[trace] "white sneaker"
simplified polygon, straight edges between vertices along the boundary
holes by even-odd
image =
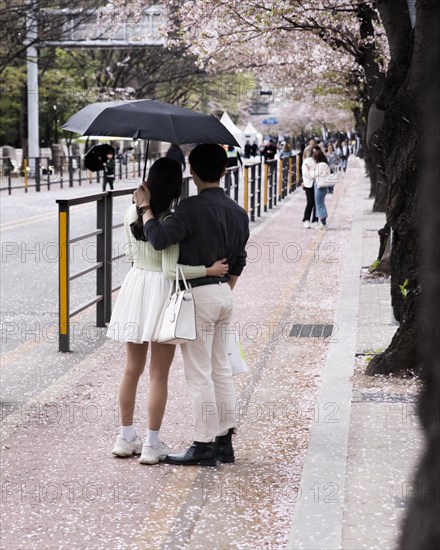
[[[310,226],[310,227],[315,228],[317,228],[319,226],[319,222],[315,221],[317,222],[312,222]]]
[[[128,457],[134,455],[139,455],[142,451],[142,447],[143,443],[141,438],[137,435],[133,441],[129,442],[124,439],[121,435],[117,435],[115,446],[112,451],[112,454],[119,457]]]
[[[310,222],[306,220],[306,221],[303,222],[303,227],[306,228],[310,228],[311,226]]]
[[[170,450],[168,446],[164,443],[160,441],[158,447],[153,447],[144,443],[142,447],[142,453],[139,461],[141,465],[142,464],[146,464],[151,465],[159,463],[159,461],[163,461],[168,454],[170,454]]]
[[[322,230],[326,230],[327,229],[327,225],[326,224],[322,224],[321,221],[318,226],[318,229]]]

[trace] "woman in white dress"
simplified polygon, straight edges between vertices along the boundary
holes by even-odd
[[[140,464],[155,464],[164,459],[170,450],[159,438],[159,432],[166,407],[168,376],[175,351],[175,345],[157,343],[160,314],[169,295],[179,256],[179,245],[173,245],[162,251],[155,251],[143,234],[142,213],[133,203],[127,210],[124,223],[127,237],[127,256],[134,264],[123,281],[109,325],[107,337],[126,343],[127,361],[120,385],[119,398],[121,429],[112,452],[115,456],[124,457],[141,454]],[[181,167],[174,159],[160,158],[151,166],[146,184],[151,193],[151,209],[160,222],[170,214],[170,209],[180,194],[182,179]],[[148,402],[148,428],[145,443],[137,434],[133,424],[137,386],[144,369],[150,342],[151,346],[150,375],[150,388]],[[208,268],[204,266],[182,266],[185,277],[189,279],[210,275],[223,276],[229,269],[224,258]]]

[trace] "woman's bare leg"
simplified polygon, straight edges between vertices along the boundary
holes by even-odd
[[[148,403],[148,429],[152,431],[156,431],[160,430],[167,402],[168,388],[168,380],[169,372],[173,359],[175,351],[175,345],[161,344],[152,341],[151,346],[150,379],[150,387]]]
[[[119,391],[119,399],[121,423],[122,426],[132,426],[135,407],[137,385],[145,367],[148,348],[148,342],[138,344],[129,342],[126,344],[127,354],[127,363],[122,376]]]

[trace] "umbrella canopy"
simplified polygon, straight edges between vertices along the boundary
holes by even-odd
[[[86,168],[93,172],[99,171],[103,169],[103,164],[107,158],[107,154],[110,152],[114,154],[114,148],[108,144],[99,144],[91,147],[87,152],[84,157],[84,163]]]
[[[90,104],[71,117],[61,128],[84,135],[112,135],[136,139],[157,140],[178,144],[191,143],[211,143],[239,145],[233,135],[213,116],[200,113],[155,100],[135,100],[122,102],[105,102]]]

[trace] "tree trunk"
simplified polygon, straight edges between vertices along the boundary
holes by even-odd
[[[420,363],[417,359],[416,348],[417,323],[420,291],[418,254],[420,250],[419,226],[422,218],[419,207],[419,188],[417,182],[420,164],[419,159],[421,150],[419,142],[421,123],[416,102],[421,92],[420,69],[423,59],[423,55],[420,44],[415,44],[408,13],[406,0],[382,0],[377,3],[389,38],[391,51],[394,56],[391,60],[384,90],[376,102],[378,108],[386,111],[383,126],[379,136],[380,154],[383,160],[385,174],[388,184],[387,221],[391,224],[393,242],[391,254],[391,296],[394,315],[400,325],[389,347],[371,360],[367,369],[367,374],[390,373],[408,374],[420,371]],[[405,283],[408,279],[408,293],[405,298],[399,286]],[[399,19],[395,17],[397,7],[402,15]]]
[[[424,154],[423,169],[420,173],[419,185],[422,190],[422,204],[425,220],[421,237],[424,247],[423,264],[423,282],[424,286],[422,323],[419,335],[419,352],[423,365],[422,373],[423,387],[418,408],[419,417],[426,436],[426,446],[417,470],[412,486],[414,495],[408,506],[399,545],[399,550],[440,550],[440,544],[440,400],[440,314],[438,303],[440,292],[440,259],[438,237],[440,233],[440,196],[438,156],[440,148],[439,130],[440,126],[440,81],[438,69],[440,62],[440,52],[436,46],[440,32],[440,7],[437,0],[417,0],[417,25],[421,25],[423,32],[423,42],[425,58],[424,73],[422,78],[423,90],[419,97],[419,109],[424,112],[423,148]]]

